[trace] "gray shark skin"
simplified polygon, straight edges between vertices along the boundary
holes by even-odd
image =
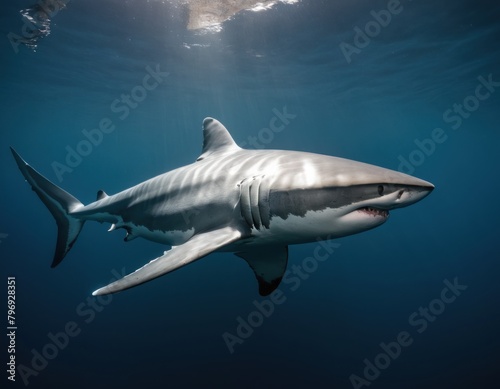
[[[110,231],[123,228],[126,232],[125,242],[140,237],[171,246],[170,250],[129,275],[95,291],[92,295],[101,295],[121,291],[146,282],[177,269],[216,251],[234,252],[238,256],[245,259],[255,272],[261,295],[268,295],[279,285],[287,266],[289,245],[342,237],[371,229],[384,223],[388,218],[390,210],[410,205],[426,197],[435,188],[431,183],[402,173],[350,160],[305,152],[270,150],[246,150],[238,147],[225,127],[214,118],[206,118],[203,123],[203,153],[194,163],[160,175],[114,195],[99,191],[95,202],[84,205],[74,197],[49,181],[30,166],[11,148],[13,155],[24,177],[55,218],[58,226],[58,236],[52,267],[58,266],[75,242],[85,222],[90,220],[111,223]]]

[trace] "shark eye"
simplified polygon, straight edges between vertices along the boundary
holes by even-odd
[[[384,187],[383,185],[379,185],[378,188],[378,193],[381,197],[384,193]]]

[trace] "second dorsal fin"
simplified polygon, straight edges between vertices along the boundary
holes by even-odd
[[[109,196],[102,190],[100,190],[97,192],[97,196],[96,201],[101,200]]]

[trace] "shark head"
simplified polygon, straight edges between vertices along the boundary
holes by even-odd
[[[375,184],[359,185],[336,190],[341,196],[348,193],[356,200],[351,203],[344,205],[336,210],[336,218],[335,222],[337,230],[342,232],[347,235],[364,231],[379,226],[387,221],[391,210],[408,206],[419,201],[431,193],[434,188],[433,184],[420,182],[420,183],[415,182],[411,184],[405,183],[393,184],[395,183],[382,183]],[[418,179],[413,179],[416,181],[422,181]]]
[[[345,168],[337,172],[337,180],[341,179],[350,185],[336,187],[334,191],[335,195],[346,200],[338,209],[338,222],[354,228],[354,233],[375,227],[387,221],[391,210],[408,206],[421,200],[432,192],[434,185],[421,179],[398,172],[376,166],[352,161],[342,164]]]
[[[269,195],[272,221],[282,220],[281,229],[293,235],[299,231],[299,224],[303,238],[305,229],[309,228],[308,238],[330,239],[354,234],[374,228],[387,221],[391,210],[408,206],[421,200],[432,192],[434,186],[429,182],[395,171],[355,161],[334,157],[304,155],[300,166],[291,163],[289,172],[282,170],[280,175],[273,184]]]

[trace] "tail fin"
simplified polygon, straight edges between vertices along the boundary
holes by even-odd
[[[11,150],[18,166],[26,180],[55,218],[58,228],[58,237],[54,257],[51,267],[56,267],[64,258],[75,242],[85,222],[71,216],[71,212],[84,205],[74,197],[45,178],[25,162],[15,150],[11,146]]]

